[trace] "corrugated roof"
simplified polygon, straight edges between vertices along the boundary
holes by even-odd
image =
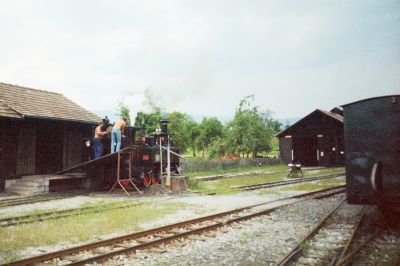
[[[13,85],[0,82],[0,116],[16,118],[28,117],[61,120],[91,123],[97,123],[101,118],[78,105],[59,93],[52,92]]]

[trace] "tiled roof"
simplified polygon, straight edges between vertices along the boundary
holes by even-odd
[[[4,83],[0,83],[0,117],[4,117],[21,118],[26,117],[50,119],[70,121],[90,123],[97,123],[101,118],[94,114],[84,109],[61,94],[52,92],[28,88]]]
[[[16,111],[11,109],[8,105],[1,100],[0,101],[0,117],[20,118],[22,118],[22,115],[17,112]]]

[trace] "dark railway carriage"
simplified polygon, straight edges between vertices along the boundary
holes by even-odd
[[[378,204],[379,207],[392,209],[393,208],[399,209],[400,205],[400,95],[386,96],[367,99],[352,103],[343,106],[344,112],[344,128],[346,159],[346,174],[348,202],[355,204]]]

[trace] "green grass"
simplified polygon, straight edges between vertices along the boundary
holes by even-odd
[[[187,149],[183,155],[186,159],[191,160],[198,160],[209,159],[211,149],[206,147],[204,151],[204,159],[203,156],[203,150],[201,149],[196,149],[196,157],[193,157],[193,149],[191,148],[187,148]],[[267,152],[263,152],[256,154],[259,156],[263,156],[274,157],[274,156],[278,157],[279,153],[279,140],[276,136],[271,139],[271,151]],[[250,152],[250,156],[254,155]]]
[[[73,208],[72,207],[73,213],[78,214],[82,211],[89,211],[87,212],[94,211],[92,212],[101,211],[107,211],[114,208],[118,208],[120,206],[124,206],[128,205],[130,206],[126,208],[129,208],[134,207],[143,203],[139,202],[136,202],[126,200],[122,201],[108,202],[106,201],[88,202],[81,204],[79,207]],[[53,208],[49,208],[51,209],[40,210],[26,211],[15,214],[8,216],[0,215],[3,218],[8,218],[24,216],[39,216],[39,215],[48,213],[53,212],[68,210],[69,209]],[[84,208],[92,208],[89,210],[81,210]]]
[[[304,178],[305,177],[310,177],[323,175],[327,175],[340,173],[344,173],[345,171],[344,167],[335,167],[333,168],[319,169],[307,171],[303,171]]]
[[[113,233],[127,233],[142,230],[140,224],[153,221],[164,216],[175,212],[176,210],[184,208],[187,205],[183,203],[163,202],[159,202],[151,201],[145,204],[126,209],[111,210],[104,212],[80,215],[60,219],[50,220],[44,222],[13,227],[0,228],[0,263],[5,263],[19,258],[15,251],[30,247],[37,247],[50,245],[54,245],[61,242],[80,243],[90,240],[97,236],[105,235]]]
[[[239,192],[232,187],[256,184],[277,181],[283,178],[281,176],[285,176],[287,171],[287,167],[282,165],[273,165],[275,166],[264,167],[255,168],[258,170],[262,170],[259,168],[262,168],[263,171],[274,172],[273,174],[266,174],[250,176],[243,176],[217,180],[209,181],[197,182],[191,179],[190,178],[189,186],[190,190],[196,192],[207,194],[207,193],[226,194],[233,194]],[[246,169],[241,172],[247,171],[250,169]],[[235,173],[234,171],[229,173]]]
[[[191,191],[196,192],[203,194],[207,194],[214,193],[218,195],[229,194],[234,194],[241,191],[233,188],[239,186],[253,185],[270,182],[279,181],[283,179],[287,176],[288,172],[288,166],[280,164],[282,165],[265,166],[263,167],[246,168],[240,172],[243,172],[253,170],[260,170],[268,172],[275,172],[271,174],[235,177],[210,181],[196,182],[191,178],[189,182],[189,187]],[[310,171],[304,171],[304,177],[309,177],[323,175],[327,175],[335,173],[339,173],[344,172],[344,168],[330,168],[326,169],[321,169]],[[330,182],[337,182],[333,181],[323,180],[322,183],[324,186]],[[264,189],[262,193],[268,194],[274,192],[264,192]],[[210,175],[207,171],[206,175]],[[231,173],[236,173],[234,172],[228,172]]]
[[[295,190],[300,191],[313,191],[315,190],[329,188],[333,186],[339,185],[343,185],[345,184],[345,180],[344,179],[340,180],[336,179],[324,179],[326,180],[321,180],[317,183],[308,183],[291,186],[284,187],[280,190],[285,191],[291,191]]]
[[[269,172],[274,171],[278,171],[287,174],[287,166],[282,164],[277,164],[279,165],[261,166],[237,167],[233,168],[221,169],[223,168],[211,169],[203,171],[189,172],[185,172],[189,177],[204,176],[222,174],[238,173],[242,172],[259,171],[267,171]]]

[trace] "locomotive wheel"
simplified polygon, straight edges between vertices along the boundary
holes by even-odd
[[[149,187],[151,182],[150,177],[148,175],[144,175],[143,182],[144,186]]]
[[[152,185],[154,185],[158,184],[158,179],[157,175],[153,175],[152,178]]]

